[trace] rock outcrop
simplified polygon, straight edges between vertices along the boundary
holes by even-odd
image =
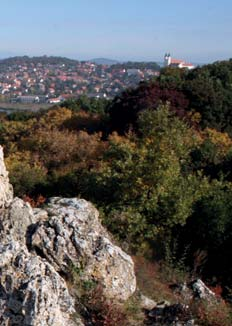
[[[68,273],[71,265],[82,271],[80,276],[83,281],[91,280],[96,282],[101,285],[104,294],[107,298],[117,300],[127,300],[134,292],[136,288],[136,282],[134,272],[134,265],[131,257],[124,253],[119,247],[114,245],[110,240],[110,236],[102,226],[99,220],[99,213],[90,203],[82,199],[70,198],[71,199],[59,198],[52,198],[47,207],[48,219],[39,223],[31,238],[31,246],[39,251],[55,268],[59,272]]]
[[[188,283],[176,284],[171,285],[170,287],[178,298],[178,302],[172,305],[169,301],[164,301],[159,303],[155,303],[152,308],[144,306],[146,310],[146,314],[147,318],[146,325],[167,326],[188,326],[197,325],[194,318],[193,313],[194,309],[196,315],[196,306],[204,305],[202,306],[215,307],[212,309],[218,309],[220,303],[224,304],[222,299],[214,294],[205,284],[200,278]],[[146,302],[147,298],[143,299],[142,301]]]
[[[208,288],[204,282],[200,279],[195,280],[188,283],[176,284],[172,285],[171,288],[172,288],[174,293],[178,295],[186,302],[190,302],[194,300],[203,300],[206,302],[212,303],[219,300],[219,296],[218,298],[213,291]]]
[[[13,197],[13,187],[10,185],[8,177],[8,173],[5,166],[3,156],[3,150],[1,146],[0,147],[0,209],[8,206],[11,201],[12,201]]]
[[[19,242],[12,241],[5,244],[0,244],[0,266],[1,270],[0,293],[0,325],[42,325],[40,326],[53,325],[61,326],[66,325],[78,325],[78,322],[74,323],[72,319],[72,315],[75,311],[74,306],[74,301],[69,294],[66,284],[63,280],[50,264],[38,257],[29,253],[26,247],[22,246]],[[79,319],[79,325],[83,325],[81,321]]]
[[[70,272],[70,268],[74,268],[80,272],[80,282],[93,281],[100,284],[104,295],[111,300],[123,301],[129,298],[134,292],[136,288],[133,260],[117,246],[112,243],[109,235],[99,221],[98,211],[89,202],[79,199],[52,198],[45,209],[32,209],[30,205],[17,198],[13,198],[13,191],[8,179],[8,174],[4,165],[2,149],[0,148],[0,233],[1,240],[0,245],[0,325],[67,326],[84,325],[76,313],[74,300],[70,294],[64,278]]]
[[[36,223],[36,219],[33,213],[33,211],[30,205],[22,200],[18,198],[14,198],[8,205],[8,209],[6,209],[1,213],[0,222],[1,230],[1,234],[4,238],[8,237],[9,239],[13,239],[22,243],[22,244],[26,244],[26,235],[30,226]]]
[[[195,297],[211,302],[216,300],[216,296],[215,293],[210,290],[204,283],[201,279],[198,279],[191,284],[191,285],[193,292],[195,296]]]

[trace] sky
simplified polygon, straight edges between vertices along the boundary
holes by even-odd
[[[232,57],[232,21],[231,17],[232,7],[232,0],[113,0],[8,0],[0,2],[0,56],[5,57],[17,55],[58,55],[83,60],[101,57],[126,61],[127,60],[162,61],[165,52],[170,52],[171,56],[195,63],[207,63]]]

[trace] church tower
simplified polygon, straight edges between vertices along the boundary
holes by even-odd
[[[164,67],[166,67],[170,65],[171,63],[171,57],[170,53],[165,53],[164,58]]]

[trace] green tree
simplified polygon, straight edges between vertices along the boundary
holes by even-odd
[[[34,156],[29,152],[16,152],[7,157],[5,161],[6,162],[6,166],[9,172],[10,181],[14,187],[14,191],[16,195],[21,197],[26,194],[30,194],[40,185],[44,184],[46,180],[46,170],[43,166],[38,160],[36,156]]]
[[[104,208],[107,218],[106,222],[113,232],[117,234],[131,243],[140,245],[145,241],[152,241],[159,232],[170,229],[176,225],[183,225],[191,214],[193,204],[207,187],[207,180],[185,171],[184,167],[189,158],[190,151],[197,141],[191,129],[171,113],[166,106],[162,106],[156,111],[144,111],[139,118],[139,122],[141,137],[130,135],[126,138],[115,136],[110,138],[110,145],[100,169],[92,171],[89,180],[90,184],[87,193]]]
[[[232,234],[232,184],[224,181],[213,181],[208,191],[204,193],[202,197],[195,203],[192,216],[188,219],[187,223],[183,229],[182,229],[180,238],[183,247],[189,246],[189,261],[191,261],[195,270],[202,273],[206,277],[214,278],[219,283],[232,287],[232,269],[231,256]],[[206,259],[199,265],[199,253],[204,253]]]

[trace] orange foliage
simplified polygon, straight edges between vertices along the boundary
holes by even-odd
[[[101,141],[101,133],[90,135],[86,131],[73,132],[66,130],[61,130],[54,128],[49,130],[44,128],[38,130],[31,138],[29,141],[24,141],[24,146],[30,146],[30,150],[34,150],[39,155],[40,159],[48,169],[51,168],[60,167],[68,165],[73,167],[81,164],[87,166],[97,159],[104,151],[106,144],[105,142]]]
[[[48,129],[57,128],[59,128],[64,122],[72,117],[72,111],[68,109],[59,107],[53,110],[49,110],[46,114],[41,117],[39,121],[39,124],[40,128],[42,126]]]
[[[24,202],[28,202],[31,206],[31,207],[35,208],[36,207],[40,207],[46,200],[46,198],[41,195],[38,196],[34,199],[29,196],[26,195],[24,196],[23,197]]]
[[[198,317],[198,321],[204,325],[213,326],[231,326],[231,321],[230,312],[229,308],[225,302],[221,300],[221,301],[217,303],[201,302],[194,305],[196,306],[191,308],[193,308],[193,313]]]
[[[222,155],[226,155],[231,148],[232,146],[232,140],[228,134],[227,133],[223,133],[211,128],[206,128],[202,133],[203,139],[208,139],[215,145],[216,145],[219,151]]]
[[[218,284],[216,286],[212,287],[209,288],[214,292],[216,296],[221,298],[221,297],[223,290],[222,286]]]

